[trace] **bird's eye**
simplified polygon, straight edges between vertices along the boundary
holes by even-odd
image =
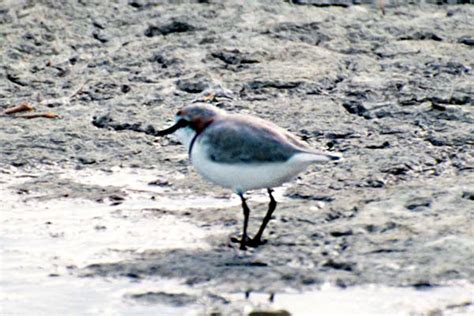
[[[182,116],[183,113],[182,110],[179,110],[176,114],[176,116]]]

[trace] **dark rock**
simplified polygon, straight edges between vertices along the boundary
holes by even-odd
[[[161,31],[160,31],[159,27],[151,25],[145,30],[144,35],[147,37],[152,37],[160,35],[162,35]]]
[[[28,163],[25,161],[20,161],[16,160],[18,161],[12,161],[11,164],[12,166],[17,167],[22,167],[26,165]]]
[[[104,116],[94,117],[93,116],[92,124],[97,127],[100,128],[104,128],[109,126],[109,125],[113,120],[110,116],[106,115],[102,115]]]
[[[130,273],[126,273],[125,276],[126,277],[133,279],[140,279],[143,277],[138,274],[133,272],[128,272]]]
[[[413,287],[418,290],[428,290],[432,289],[432,288],[437,286],[428,281],[419,281],[411,285]]]
[[[432,198],[423,198],[418,197],[413,199],[412,199],[406,203],[405,207],[409,210],[412,211],[421,211],[427,208],[431,207],[432,200],[430,199]]]
[[[52,67],[58,71],[57,74],[58,77],[65,77],[68,73],[69,75],[70,71],[69,68],[65,68],[58,66],[56,66]]]
[[[331,221],[337,220],[341,218],[344,218],[344,214],[341,212],[336,211],[335,213],[334,211],[332,212],[327,214],[324,219],[328,222],[333,222]]]
[[[260,61],[259,60],[251,56],[251,54],[245,53],[240,52],[237,48],[232,50],[226,50],[216,51],[211,53],[211,56],[220,60],[227,64],[231,65],[246,64],[258,63]]]
[[[193,31],[197,28],[191,25],[186,22],[178,21],[172,21],[172,22],[158,26],[154,26],[152,25],[150,26],[145,30],[144,35],[148,37],[151,37],[159,35],[166,35],[174,33],[181,33]]]
[[[364,119],[370,119],[373,117],[372,116],[368,110],[363,106],[361,102],[352,100],[350,101],[346,101],[342,104],[348,113],[353,114],[366,118]]]
[[[353,231],[350,229],[342,231],[334,231],[330,232],[330,235],[334,237],[338,237],[349,236],[353,234]]]
[[[447,107],[437,102],[433,102],[432,105],[432,109],[435,110],[442,111],[446,111]]]
[[[106,43],[110,40],[109,39],[103,32],[95,31],[92,34],[93,38],[97,40],[102,43]]]
[[[313,45],[318,45],[322,43],[330,40],[330,38],[326,33],[325,35],[324,29],[320,29],[319,23],[315,22],[307,23],[302,23],[284,22],[278,24],[272,29],[267,32],[277,38],[286,40],[295,41],[299,41],[307,43]]]
[[[462,194],[462,198],[467,199],[473,201],[474,201],[474,192],[472,192],[464,191]]]
[[[381,144],[379,144],[367,145],[366,148],[371,149],[383,149],[388,148],[390,147],[390,143],[387,141],[386,141]]]
[[[236,262],[230,262],[224,263],[224,266],[236,266],[255,267],[267,267],[268,265],[267,263],[258,261],[252,261],[248,262],[244,261],[245,262],[238,261],[234,261]]]
[[[179,89],[186,92],[191,93],[199,93],[210,87],[210,83],[208,79],[202,76],[197,75],[193,77],[188,79],[180,79],[176,81],[176,84],[178,88]]]
[[[81,164],[85,165],[89,165],[97,163],[97,161],[95,159],[91,158],[83,157],[79,157],[78,160]]]
[[[401,40],[426,40],[441,41],[443,40],[441,37],[430,31],[417,31],[409,35],[402,36],[398,39]]]
[[[121,196],[114,194],[115,195],[110,195],[109,198],[111,201],[123,201],[126,199],[122,196]]]
[[[462,37],[458,39],[458,43],[459,43],[470,46],[474,46],[474,37],[462,36],[464,37]]]
[[[264,88],[286,89],[293,89],[301,85],[301,82],[288,82],[277,80],[255,80],[246,83],[245,86],[247,89],[258,90]]]
[[[444,146],[448,145],[445,140],[439,139],[441,138],[436,137],[436,135],[432,134],[430,135],[429,135],[424,139],[430,143],[435,146]]]
[[[348,7],[352,5],[354,0],[292,0],[291,3],[298,5],[310,5],[320,7],[338,6],[341,7]]]
[[[377,226],[372,224],[369,224],[365,226],[365,229],[368,231],[366,232],[373,233],[378,231],[378,227]]]
[[[390,221],[381,226],[380,233],[384,233],[390,231],[399,227],[400,225],[394,222]]]
[[[349,271],[353,271],[354,265],[354,263],[344,262],[338,262],[334,261],[331,258],[322,265],[322,267],[327,267],[338,270]]]
[[[20,77],[16,74],[7,73],[6,78],[10,81],[18,85],[26,87],[27,85],[28,87],[28,83],[25,81],[19,78]]]
[[[379,188],[383,188],[385,186],[385,182],[383,180],[373,179],[369,179],[367,180],[366,180],[364,185],[362,186],[364,187]]]
[[[169,181],[160,179],[159,179],[152,181],[147,184],[153,186],[158,186],[162,187],[164,186],[168,186],[170,185]]]
[[[291,315],[288,311],[284,310],[268,311],[264,311],[256,310],[258,311],[253,311],[248,314],[248,316],[289,316]]]
[[[131,91],[131,89],[130,85],[127,85],[125,84],[121,86],[121,92],[123,93],[127,93]]]
[[[132,7],[140,10],[152,7],[154,5],[153,2],[154,1],[138,0],[129,0],[128,5]]]
[[[100,21],[96,19],[96,21],[95,19],[92,23],[94,27],[101,29],[105,29],[104,24],[106,23],[102,21]]]
[[[127,296],[133,299],[149,303],[158,304],[169,305],[178,307],[187,305],[195,303],[198,299],[196,297],[185,294],[179,293],[153,292],[149,292],[129,295]]]
[[[142,4],[135,0],[133,0],[129,2],[129,5],[135,8],[141,8],[142,6]]]
[[[393,117],[393,115],[390,111],[383,109],[373,112],[375,113],[372,114],[377,118]]]
[[[332,140],[343,139],[356,138],[360,138],[360,135],[352,131],[347,131],[349,132],[331,132],[325,133],[325,137]]]
[[[424,98],[418,101],[419,102],[423,102],[428,101],[434,104],[438,105],[442,104],[461,105],[472,104],[472,100],[471,96],[467,95],[457,96],[453,96],[449,98],[443,98],[436,96]],[[463,65],[452,65],[451,69],[453,73],[454,74],[458,74],[462,73],[466,71]]]
[[[64,105],[64,102],[59,102],[61,101],[56,102],[52,101],[51,102],[47,102],[45,105],[46,107],[51,108],[56,108],[61,106]]]
[[[28,194],[31,192],[27,189],[21,188],[17,190],[16,193],[19,194]],[[46,224],[48,223],[47,221]]]
[[[380,248],[369,252],[367,252],[371,254],[390,253],[397,253],[402,252],[401,250],[397,249]]]
[[[339,278],[338,278],[335,283],[339,288],[344,289],[348,287],[350,285],[348,284],[347,283],[347,282]]]
[[[408,174],[411,170],[412,169],[409,165],[402,163],[400,164],[394,164],[390,166],[382,168],[382,172],[390,174],[399,176],[400,175],[404,175]]]
[[[466,74],[470,73],[472,71],[471,67],[465,65],[461,63],[452,61],[446,62],[432,61],[428,61],[430,62],[425,63],[424,73],[428,76],[437,76],[443,74],[459,75]],[[430,100],[430,97],[427,98]]]
[[[160,64],[162,68],[167,68],[180,62],[180,60],[176,58],[171,58],[161,53],[155,53],[149,60],[150,62],[154,62]]]
[[[315,195],[311,194],[306,194],[298,192],[293,192],[287,195],[287,197],[294,199],[300,199],[318,201],[330,202],[334,201],[334,198],[330,196]]]

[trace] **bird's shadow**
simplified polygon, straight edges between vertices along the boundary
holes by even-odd
[[[95,263],[82,268],[78,268],[72,273],[82,277],[129,278],[137,281],[155,277],[181,280],[188,286],[207,284],[217,284],[228,292],[253,291],[265,291],[277,288],[300,287],[307,284],[322,282],[315,276],[315,272],[301,267],[289,265],[292,255],[275,258],[259,255],[258,250],[250,252],[238,251],[223,245],[209,250],[197,249],[176,249],[156,251],[151,250],[142,252],[124,260],[111,263]]]

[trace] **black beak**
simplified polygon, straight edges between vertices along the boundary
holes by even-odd
[[[174,133],[176,131],[181,128],[185,127],[189,125],[189,122],[185,120],[181,119],[180,119],[177,123],[169,128],[159,131],[154,135],[159,136],[163,136]]]

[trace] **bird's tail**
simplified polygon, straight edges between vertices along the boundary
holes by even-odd
[[[307,151],[309,152],[304,152],[298,155],[298,160],[304,161],[309,163],[318,162],[320,162],[339,161],[343,159],[342,155],[340,153],[336,153],[320,151]]]

